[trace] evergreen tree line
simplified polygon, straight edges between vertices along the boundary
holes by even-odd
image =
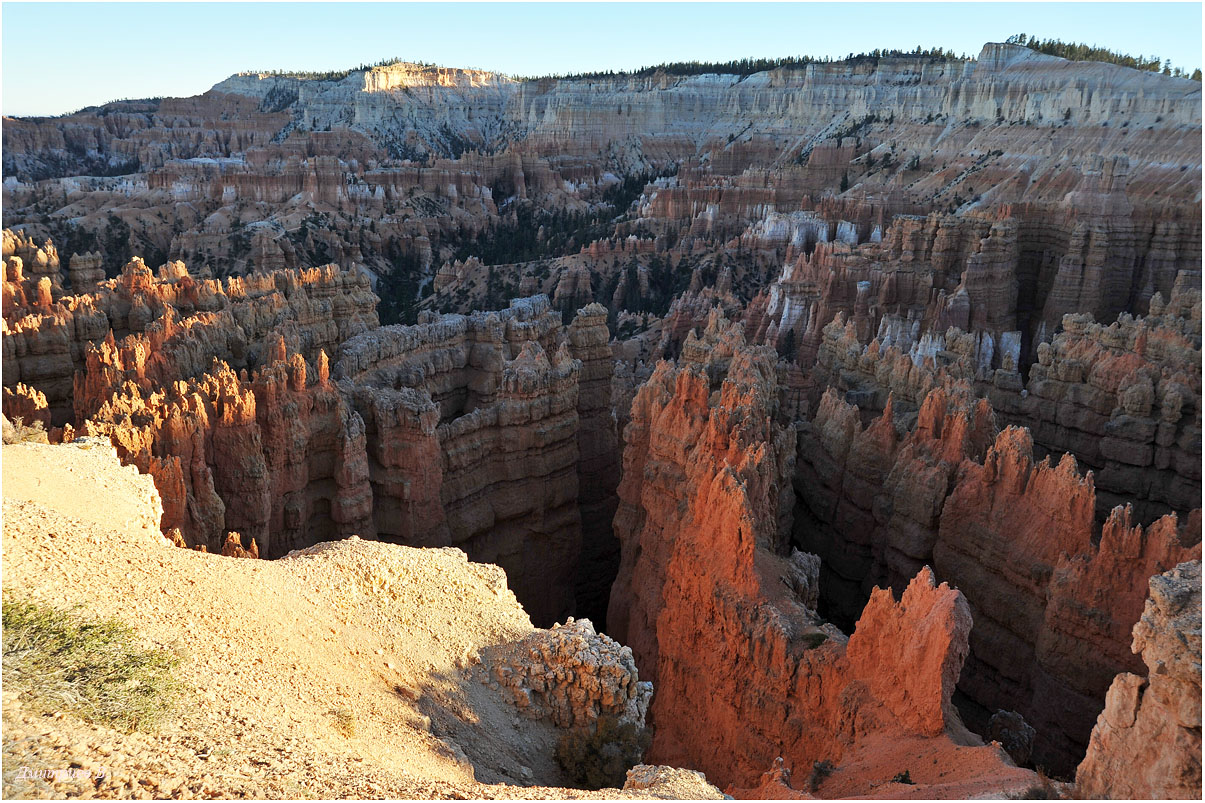
[[[381,300],[378,308],[379,318],[382,325],[400,324],[411,325],[417,323],[418,301],[417,296],[421,279],[421,264],[417,251],[405,250],[393,258],[393,271],[379,275],[377,291]]]
[[[856,54],[851,53],[843,60],[824,57],[799,56],[779,58],[747,58],[722,62],[708,62],[698,61],[672,62],[643,67],[634,71],[600,71],[558,74],[543,76],[523,77],[518,80],[531,82],[550,78],[557,80],[595,80],[619,77],[648,77],[660,72],[674,76],[689,76],[705,74],[720,74],[745,76],[778,68],[799,68],[814,63],[832,63],[840,61],[851,61],[876,60],[883,58],[919,58],[942,62],[967,58],[958,56],[952,51],[918,46],[910,51],[891,49],[878,49],[869,52]]]
[[[341,70],[323,71],[293,71],[276,69],[267,71],[245,70],[242,74],[270,75],[276,77],[294,78],[303,80],[326,81],[340,81],[354,72],[365,72],[380,67],[385,67],[404,62],[402,57],[391,57],[371,64],[361,64],[355,67]],[[410,62],[423,69],[433,69],[439,66],[435,64],[423,62]]]
[[[625,211],[639,197],[647,183],[660,175],[672,175],[677,172],[675,167],[661,173],[643,173],[627,176],[620,182],[607,187],[600,195],[604,204],[590,211],[540,210],[530,201],[515,203],[515,221],[502,223],[478,240],[463,243],[454,255],[455,259],[464,260],[474,255],[485,265],[510,264],[574,253],[588,243],[611,235],[614,227],[611,219]],[[510,189],[495,185],[495,197],[501,197]],[[538,236],[541,227],[545,230],[542,240]]]
[[[1202,80],[1201,69],[1196,69],[1191,75],[1179,67],[1172,67],[1170,60],[1163,60],[1156,55],[1146,56],[1133,56],[1116,52],[1105,48],[1078,43],[1070,43],[1055,39],[1039,40],[1036,36],[1021,33],[1008,37],[1006,43],[1024,46],[1041,53],[1075,61],[1094,61],[1114,64],[1144,71],[1159,72],[1168,76],[1188,78],[1198,81]]]
[[[909,51],[896,49],[878,49],[856,54],[850,53],[844,59],[822,58],[803,55],[779,58],[748,58],[719,62],[697,61],[669,62],[629,71],[619,70],[593,71],[522,77],[517,80],[530,82],[547,79],[564,80],[596,80],[623,77],[648,77],[658,73],[674,76],[689,76],[705,74],[721,74],[746,76],[778,68],[800,68],[813,63],[855,62],[888,58],[916,58],[936,62],[965,60],[969,57],[941,48],[923,48],[918,46]],[[1100,47],[1051,39],[1040,40],[1035,36],[1022,33],[1009,37],[1005,42],[1025,46],[1038,52],[1071,60],[1105,62],[1166,75],[1201,80],[1201,69],[1189,73],[1156,56],[1132,56]],[[401,57],[392,57],[370,64],[361,64],[353,68],[328,71],[291,71],[287,70],[249,71],[244,74],[258,74],[318,81],[339,81],[354,73],[404,62]],[[434,63],[413,62],[423,69],[438,68]]]

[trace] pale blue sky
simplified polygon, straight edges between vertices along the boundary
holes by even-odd
[[[486,68],[517,75],[632,68],[669,61],[805,55],[837,57],[878,48],[942,47],[974,55],[986,41],[999,41],[1016,32],[1095,44],[1136,55],[1157,54],[1188,70],[1201,66],[1202,4],[1192,3],[590,3],[25,3],[3,2],[3,114],[7,115],[58,114],[121,97],[196,95],[236,71],[250,69],[322,70],[344,68],[395,56],[449,66]]]

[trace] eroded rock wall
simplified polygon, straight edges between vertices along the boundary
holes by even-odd
[[[583,363],[571,355],[571,341],[562,341],[560,319],[544,296],[514,301],[508,311],[442,316],[413,327],[386,327],[346,342],[334,370],[343,392],[366,423],[377,533],[381,538],[411,545],[457,545],[477,560],[503,565],[518,596],[538,623],[560,621],[573,610],[575,580],[582,543],[581,514],[579,507],[579,378]]]
[[[331,354],[344,339],[378,325],[375,297],[366,276],[332,266],[235,277],[223,281],[192,278],[180,262],[162,266],[156,275],[137,257],[127,264],[118,279],[104,281],[86,294],[26,298],[18,293],[22,268],[9,261],[4,314],[4,386],[27,384],[44,393],[55,424],[84,420],[98,404],[110,382],[96,373],[101,367],[87,363],[90,349],[110,337],[131,351],[129,362],[147,366],[140,382],[162,383],[194,376],[207,369],[212,358],[224,359],[236,369],[253,368],[263,363],[271,339],[280,334],[313,365],[320,350]],[[77,371],[86,375],[85,387],[75,388]]]
[[[282,338],[278,337],[272,361],[249,375],[215,360],[212,369],[198,376],[153,386],[129,380],[117,384],[82,427],[87,434],[106,436],[118,449],[120,458],[152,476],[163,500],[163,531],[179,530],[185,544],[222,552],[228,531],[236,531],[255,542],[262,557],[279,557],[292,550],[351,535],[373,537],[372,498],[368,477],[363,424],[330,381],[323,356],[315,378],[299,354],[288,355]],[[108,354],[116,360],[106,366],[120,375],[127,372],[120,355]]]
[[[578,311],[568,331],[569,352],[582,363],[578,392],[578,503],[582,525],[582,549],[575,581],[576,607],[579,616],[605,623],[608,596],[619,565],[619,544],[612,531],[612,523],[618,502],[616,491],[620,475],[620,454],[615,421],[611,407],[611,387],[614,374],[614,359],[611,350],[606,308],[595,302]]]
[[[1020,712],[1037,731],[1033,760],[1064,773],[1078,762],[1111,677],[1134,663],[1128,654],[1128,632],[1139,616],[1144,579],[1200,552],[1200,510],[1179,519],[1172,513],[1143,528],[1131,507],[1116,507],[1101,528],[1096,524],[1093,474],[1081,474],[1074,458],[1066,453],[1058,464],[1036,460],[1029,431],[1011,426],[997,433],[992,408],[965,386],[933,389],[926,397],[910,430],[907,414],[897,415],[891,398],[882,416],[863,429],[857,410],[828,390],[813,421],[801,426],[795,480],[797,496],[795,543],[821,556],[823,610],[839,622],[850,622],[875,583],[902,589],[918,566],[932,565],[938,577],[963,589],[975,618],[970,654],[958,688],[979,708],[969,712],[969,724],[986,730],[988,714],[1000,709]]]

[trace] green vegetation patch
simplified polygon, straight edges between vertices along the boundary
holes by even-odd
[[[89,619],[73,611],[60,610],[36,602],[3,600],[3,681],[6,688],[19,690],[22,699],[43,713],[68,711],[90,722],[103,724],[126,731],[151,729],[172,707],[179,685],[173,673],[180,659],[166,650],[141,648],[131,626],[114,619]]]
[[[1093,45],[1067,42],[1057,39],[1040,40],[1035,36],[1021,33],[1009,37],[1005,43],[1024,46],[1035,51],[1073,61],[1091,61],[1109,63],[1149,72],[1160,72],[1164,75],[1189,78],[1196,81],[1201,81],[1201,69],[1196,69],[1191,74],[1179,67],[1173,68],[1169,60],[1162,60],[1156,55],[1147,56],[1141,55],[1136,57]]]
[[[572,779],[584,788],[594,790],[611,787],[620,788],[625,782],[627,770],[639,763],[651,742],[651,731],[630,722],[621,722],[613,716],[602,716],[593,729],[583,728],[570,730],[563,734],[558,743],[555,754],[557,761]]]

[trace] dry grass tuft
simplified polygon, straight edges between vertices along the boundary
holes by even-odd
[[[108,725],[125,731],[150,730],[173,705],[179,686],[173,674],[180,658],[164,650],[139,648],[132,628],[119,620],[90,620],[72,611],[62,611],[37,602],[3,600],[3,679],[5,687],[19,690],[22,700],[43,713],[68,711],[90,722]]]
[[[351,738],[355,736],[356,732],[356,718],[353,712],[346,708],[338,708],[327,712],[333,719],[336,730],[346,737]]]

